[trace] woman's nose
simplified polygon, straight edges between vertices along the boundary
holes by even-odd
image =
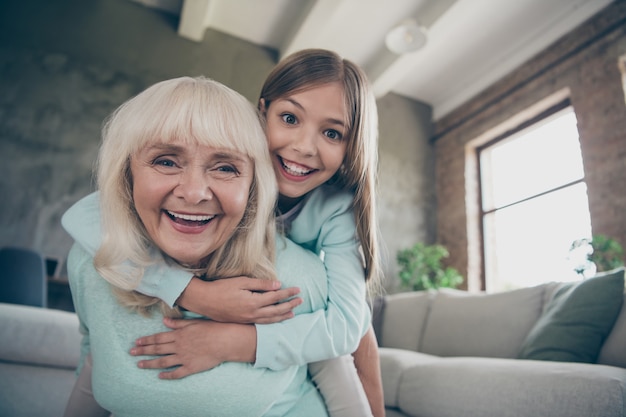
[[[180,177],[180,182],[174,191],[174,195],[184,199],[191,204],[198,204],[203,201],[210,200],[214,197],[211,188],[210,176],[205,174],[204,170],[194,169],[189,169],[182,173]]]

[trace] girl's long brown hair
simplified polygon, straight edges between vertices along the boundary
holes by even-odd
[[[266,108],[270,106],[272,101],[328,83],[339,82],[343,87],[345,104],[347,111],[347,151],[342,166],[330,181],[343,188],[351,190],[354,194],[354,206],[357,234],[363,249],[365,276],[370,288],[378,287],[380,282],[380,268],[376,206],[377,159],[378,153],[378,118],[375,98],[364,73],[356,64],[342,58],[332,51],[320,49],[307,49],[295,53],[282,60],[271,72],[263,85],[260,96],[264,101]]]

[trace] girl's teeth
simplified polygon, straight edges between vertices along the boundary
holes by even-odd
[[[211,220],[211,219],[216,216],[200,215],[191,215],[179,214],[174,212],[168,211],[168,215],[169,214],[173,217],[178,218],[183,220],[200,222],[201,221],[206,221]]]
[[[313,171],[314,170],[308,170],[301,167],[297,165],[288,163],[284,160],[282,160],[282,164],[285,169],[289,172],[294,175],[306,175]]]

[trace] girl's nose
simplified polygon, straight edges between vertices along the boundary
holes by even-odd
[[[180,181],[173,194],[177,197],[185,199],[185,201],[191,204],[198,204],[203,201],[210,200],[213,198],[210,181],[210,176],[205,174],[203,170],[197,169],[189,169],[180,175]]]
[[[317,141],[316,132],[302,129],[296,135],[292,144],[293,149],[298,152],[305,156],[312,156],[316,155],[317,151],[316,142]]]

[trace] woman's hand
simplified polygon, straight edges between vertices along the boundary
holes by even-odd
[[[200,319],[189,320],[164,318],[163,323],[172,330],[139,338],[129,353],[134,356],[151,355],[163,355],[154,359],[138,361],[138,367],[146,369],[162,369],[179,366],[175,369],[159,373],[160,379],[179,379],[192,374],[208,370],[226,361],[247,362],[254,363],[256,355],[256,330],[253,325],[243,324],[221,323]]]
[[[233,323],[251,323],[266,324],[278,322],[293,317],[293,309],[302,303],[301,298],[293,297],[301,291],[295,287],[280,289],[280,281],[255,279],[246,277],[237,277],[206,282],[194,277],[178,299],[177,304],[188,310],[210,318],[215,321]]]

